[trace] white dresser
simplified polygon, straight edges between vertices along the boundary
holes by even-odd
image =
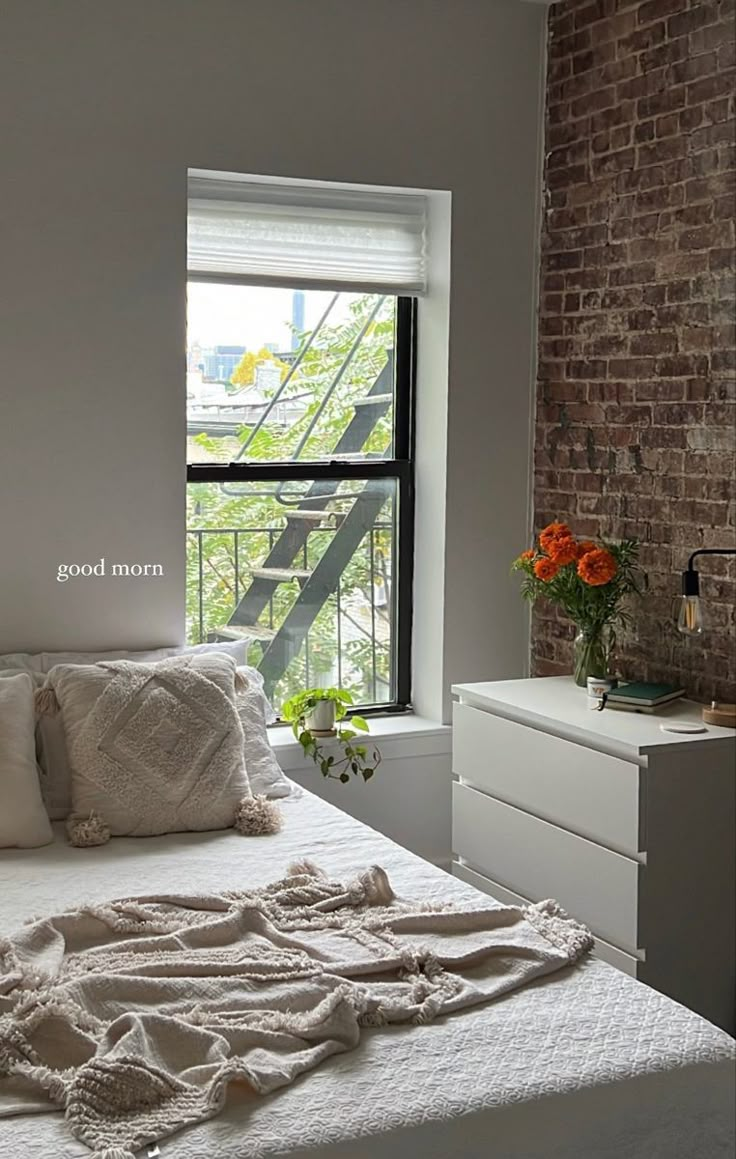
[[[454,685],[453,742],[453,873],[504,902],[519,904],[551,897],[593,930],[597,955],[685,1004],[733,1034],[736,924],[736,735],[733,730],[707,726],[707,732],[692,734],[663,733],[659,725],[666,720],[701,721],[700,706],[681,700],[655,715],[609,709],[589,711],[586,693],[566,677]]]

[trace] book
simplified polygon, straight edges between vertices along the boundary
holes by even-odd
[[[670,702],[684,695],[684,689],[676,685],[639,682],[634,682],[620,685],[611,691],[607,697],[607,703],[641,709],[654,709]]]
[[[638,704],[612,701],[607,698],[605,702],[605,706],[606,710],[611,710],[615,712],[625,712],[637,714],[644,714],[655,715],[674,702],[675,698],[671,701],[665,701],[653,706],[642,704]]]

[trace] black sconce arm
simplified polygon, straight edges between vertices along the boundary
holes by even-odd
[[[682,594],[685,596],[699,596],[699,574],[694,565],[695,558],[701,555],[717,555],[721,556],[730,555],[736,555],[736,548],[730,549],[724,548],[722,549],[699,549],[692,553],[688,561],[687,570],[682,573]]]

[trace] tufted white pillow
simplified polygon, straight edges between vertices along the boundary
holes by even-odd
[[[26,672],[0,677],[0,847],[34,847],[51,843],[53,834],[42,800],[36,766],[34,734],[34,690],[31,678]]]
[[[0,657],[0,669],[21,670],[29,673],[37,687],[42,686],[48,673],[57,665],[93,665],[104,661],[123,659],[141,663],[150,663],[181,655],[199,655],[215,652],[231,656],[236,664],[245,664],[247,645],[246,641],[237,641],[186,646],[174,646],[144,651],[68,652],[12,653]],[[51,821],[66,818],[71,809],[71,773],[61,718],[53,716],[42,716],[38,722],[37,736],[38,758],[42,797]]]
[[[60,709],[71,769],[73,812],[68,825],[72,842],[96,844],[79,829],[95,818],[101,831],[92,837],[111,835],[147,836],[171,832],[228,828],[234,825],[243,800],[251,797],[244,761],[243,731],[235,706],[235,663],[229,656],[215,653],[177,657],[151,664],[112,660],[95,665],[59,665],[52,669],[40,698],[42,709],[48,709],[51,690]]]

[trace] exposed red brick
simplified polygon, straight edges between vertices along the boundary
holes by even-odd
[[[648,2],[639,5],[637,12],[637,20],[640,25],[649,22],[681,12],[682,0],[648,0]]]
[[[731,71],[727,71],[706,77],[687,86],[687,105],[694,105],[714,100],[721,95],[729,95],[733,92],[734,82],[734,77]]]
[[[718,24],[714,24],[691,33],[689,38],[690,50],[693,54],[704,52],[722,45],[729,45],[733,43],[734,35],[733,23],[724,20]]]
[[[687,204],[681,208],[673,212],[672,216],[675,225],[686,225],[690,226],[707,224],[713,220],[715,203],[712,199],[696,204]]]
[[[725,235],[723,229],[716,226],[686,230],[680,236],[678,244],[681,250],[710,250],[716,248]]]
[[[655,332],[633,336],[630,343],[630,350],[633,355],[642,354],[646,355],[655,354],[672,353],[677,349],[678,341],[676,334],[665,332]]]
[[[709,268],[712,270],[727,270],[733,268],[733,246],[711,250],[709,257]]]
[[[672,65],[670,76],[673,83],[677,84],[713,75],[717,70],[717,56],[715,52],[691,56]]]
[[[670,39],[693,31],[718,20],[718,7],[716,3],[703,3],[696,0],[683,0],[680,11],[668,21],[667,32]]]
[[[657,68],[663,65],[675,62],[687,57],[689,50],[688,38],[684,36],[675,40],[668,40],[640,54],[638,59],[640,67],[644,71]]]
[[[685,156],[687,143],[683,137],[677,136],[660,139],[653,143],[640,146],[637,152],[637,167],[642,168],[652,165],[660,165],[666,161]]]
[[[673,629],[672,606],[689,552],[700,546],[733,546],[736,541],[736,265],[734,257],[736,35],[733,0],[561,0],[549,10],[550,62],[547,91],[546,204],[542,246],[539,376],[535,457],[535,517],[537,528],[558,517],[569,521],[581,536],[638,537],[651,586],[620,649],[618,668],[626,676],[682,681],[694,697],[736,700],[736,564],[715,556],[702,568],[707,628],[698,645],[698,663]],[[570,672],[573,628],[554,608],[537,606],[534,613],[533,669],[539,676]]]

